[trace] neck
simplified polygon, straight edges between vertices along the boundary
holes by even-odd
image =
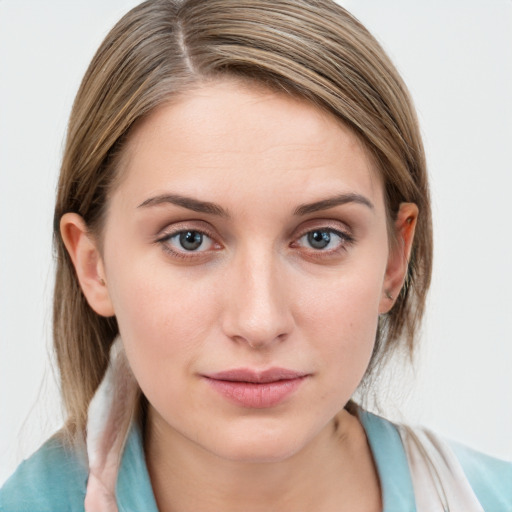
[[[160,512],[191,511],[240,511],[255,512],[273,510],[281,512],[337,510],[337,512],[381,511],[381,502],[378,478],[364,431],[357,418],[343,411],[300,451],[282,460],[274,461],[242,461],[225,459],[207,450],[170,428],[158,414],[150,408],[148,415],[145,437],[146,459],[156,499]]]

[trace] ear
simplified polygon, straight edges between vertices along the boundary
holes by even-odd
[[[395,240],[392,241],[383,286],[382,295],[379,307],[379,314],[387,313],[393,306],[402,287],[407,274],[409,261],[418,215],[418,208],[416,204],[412,203],[401,203],[394,225],[395,233]]]
[[[62,216],[60,223],[60,229],[63,240],[74,266],[81,288],[88,303],[97,314],[107,317],[114,315],[114,310],[109,296],[103,262],[95,240],[89,232],[82,217],[74,213],[67,213]]]

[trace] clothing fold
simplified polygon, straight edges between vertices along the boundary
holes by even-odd
[[[116,493],[116,485],[124,448],[132,422],[135,416],[138,405],[140,393],[138,385],[128,364],[121,339],[117,337],[113,343],[110,352],[109,364],[104,377],[89,405],[86,438],[89,472],[86,494],[84,503],[86,512],[118,512]]]

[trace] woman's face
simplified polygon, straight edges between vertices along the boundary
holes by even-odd
[[[98,274],[105,279],[111,311],[101,305],[94,309],[104,314],[115,314],[132,370],[151,406],[150,417],[165,434],[225,458],[237,460],[280,460],[300,451],[324,429],[349,400],[365,372],[373,349],[378,316],[393,305],[385,293],[394,282],[397,265],[389,255],[382,182],[355,135],[332,118],[308,103],[284,95],[230,81],[212,82],[155,111],[135,129],[121,163],[122,180],[110,198]]]

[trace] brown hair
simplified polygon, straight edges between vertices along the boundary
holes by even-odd
[[[148,0],[126,14],[109,33],[92,60],[79,89],[70,118],[56,201],[54,235],[57,257],[57,270],[54,299],[53,330],[63,398],[68,415],[68,431],[80,434],[84,431],[88,404],[106,369],[109,348],[118,332],[116,319],[100,317],[86,303],[59,231],[59,221],[65,212],[75,212],[81,215],[93,234],[100,235],[109,192],[115,184],[117,163],[132,126],[158,106],[185,92],[199,82],[221,76],[236,76],[304,99],[333,114],[355,132],[373,157],[383,177],[388,213],[391,220],[402,202],[416,202],[420,211],[406,282],[392,310],[380,319],[373,357],[367,375],[371,375],[377,364],[402,343],[412,353],[415,335],[423,313],[431,273],[432,253],[431,214],[424,153],[416,116],[406,88],[395,68],[377,42],[362,25],[341,7],[329,0]]]

